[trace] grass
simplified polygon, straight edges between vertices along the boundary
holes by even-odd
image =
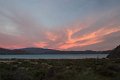
[[[120,60],[116,60],[102,59],[88,59],[70,60],[19,60],[16,59],[12,60],[0,60],[0,80],[120,80]]]

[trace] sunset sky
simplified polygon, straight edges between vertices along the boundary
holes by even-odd
[[[120,0],[0,0],[0,47],[13,49],[16,48],[35,47],[46,48],[62,50],[107,50],[112,49],[118,45],[120,45]]]

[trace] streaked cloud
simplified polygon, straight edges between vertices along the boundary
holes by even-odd
[[[48,45],[47,42],[37,42],[39,43],[34,43],[35,47],[38,47],[43,48],[47,46]]]
[[[72,34],[73,35],[77,32],[75,31],[74,33],[74,29],[72,33],[72,30],[69,30],[68,33],[68,39],[64,44],[60,45],[60,47],[58,48],[63,49],[67,49],[73,47],[77,47],[75,46],[80,47],[81,47],[90,45],[102,42],[104,41],[103,38],[104,37],[115,32],[119,32],[120,31],[120,27],[114,27],[110,28],[109,27],[105,28],[102,28],[94,32],[80,36],[81,37],[72,38]]]
[[[120,1],[118,0],[91,0],[93,1],[85,0],[39,0],[32,1],[26,0],[27,1],[21,0],[10,0],[12,1],[6,0],[0,0],[0,47],[11,48],[33,47],[38,47],[54,49],[67,50],[86,50],[90,49],[95,50],[102,50],[111,49],[118,45],[120,40],[120,13],[119,5]],[[104,47],[99,47],[102,46]]]
[[[57,37],[58,36],[54,33],[50,32],[46,32],[47,39],[51,41],[56,41]]]

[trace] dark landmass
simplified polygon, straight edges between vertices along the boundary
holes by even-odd
[[[110,52],[110,50],[106,51],[93,51],[89,50],[83,51],[62,51],[50,49],[36,48],[28,48],[16,49],[12,50],[8,49],[0,48],[0,54],[4,55],[17,54],[15,55],[20,54],[109,54]]]
[[[106,57],[112,59],[120,58],[120,45],[118,46],[110,52],[110,54]]]
[[[112,50],[106,51],[93,51],[89,50],[85,51],[62,51],[49,49],[37,48],[27,48],[10,50],[8,49],[0,48],[0,54],[6,55],[11,54],[49,54],[103,54],[107,53],[106,54],[110,53],[110,54],[107,58],[103,59],[65,59],[27,59],[0,59],[0,80],[120,80],[120,53],[120,46],[118,46],[118,47]]]
[[[6,55],[11,54],[22,54],[26,53],[27,55],[27,52],[23,50],[13,50],[2,48],[0,48],[0,54]]]
[[[33,60],[14,59],[2,60],[1,58],[0,63],[0,80],[120,80],[120,59],[114,59],[116,60],[110,59],[81,59],[71,60],[73,59],[67,60]]]

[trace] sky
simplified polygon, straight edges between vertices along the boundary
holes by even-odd
[[[0,0],[0,47],[5,48],[13,49],[17,48],[34,47],[45,48],[61,50],[70,50],[74,51],[85,50],[97,50],[95,51],[109,50],[114,48],[119,45],[120,45],[120,0]]]

